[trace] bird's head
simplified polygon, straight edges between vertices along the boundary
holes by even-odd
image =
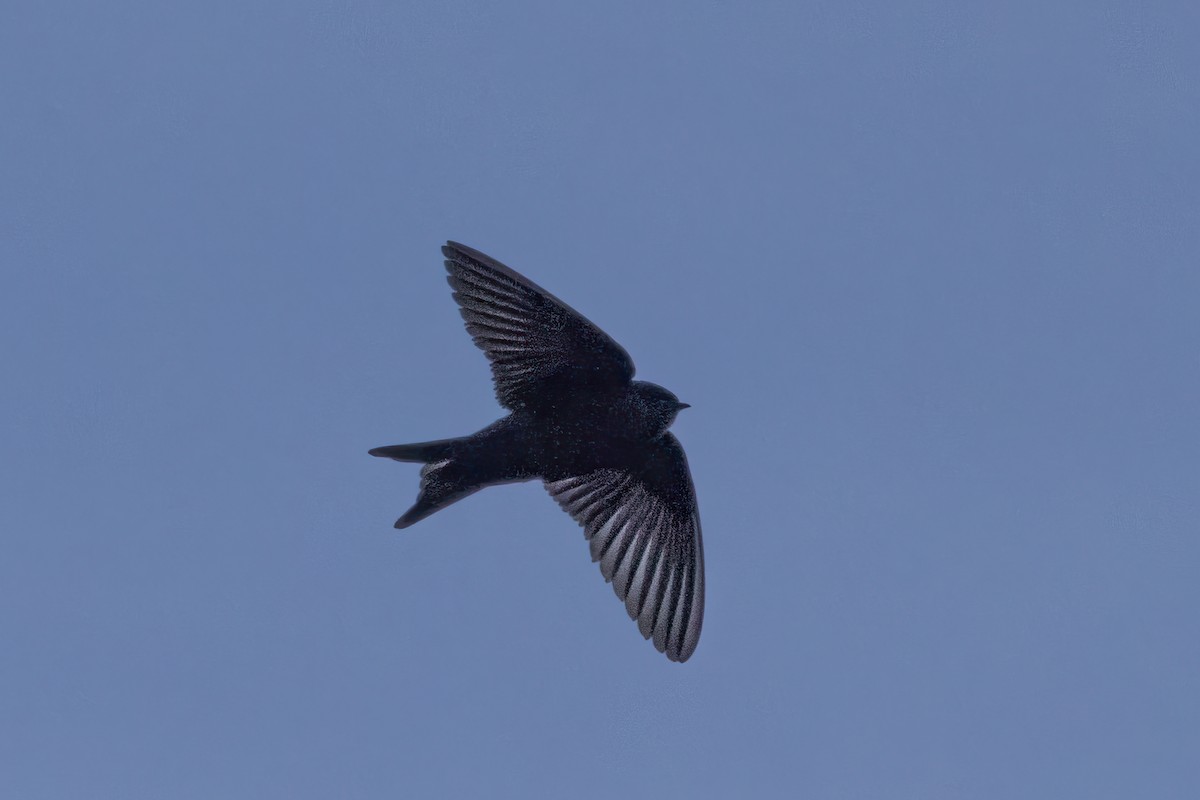
[[[631,387],[640,407],[641,414],[656,434],[663,432],[672,424],[680,410],[690,407],[687,403],[680,402],[676,395],[659,385],[644,381],[634,381]]]

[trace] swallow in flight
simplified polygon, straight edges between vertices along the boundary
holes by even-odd
[[[449,241],[442,249],[449,282],[467,330],[490,363],[497,398],[509,415],[467,437],[372,448],[370,455],[423,464],[417,501],[394,525],[402,529],[489,485],[540,479],[554,500],[583,527],[593,557],[643,635],[672,661],[687,661],[700,638],[704,603],[704,575],[701,530],[694,487],[682,446],[668,430],[680,410],[689,407],[668,390],[650,382],[633,380],[635,368],[627,352],[598,327],[562,301],[504,264],[470,247]]]

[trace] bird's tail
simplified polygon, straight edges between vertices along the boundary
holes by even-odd
[[[462,465],[455,457],[455,445],[459,440],[450,439],[430,442],[379,447],[369,451],[370,455],[406,462],[423,462],[419,495],[415,504],[394,524],[397,529],[405,528],[423,519],[437,511],[477,491],[482,485],[472,483]]]
[[[457,440],[453,439],[440,440],[420,443],[394,445],[374,448],[369,451],[369,455],[387,458],[402,462],[430,463],[450,457],[453,447]]]

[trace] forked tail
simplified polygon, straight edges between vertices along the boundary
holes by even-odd
[[[455,459],[454,446],[459,440],[449,439],[430,442],[379,447],[369,450],[370,455],[388,458],[398,461],[425,463],[420,472],[421,480],[418,501],[394,524],[397,529],[405,528],[481,488],[481,484],[472,482],[460,462]]]

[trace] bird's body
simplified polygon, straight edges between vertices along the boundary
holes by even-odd
[[[372,455],[423,464],[419,499],[395,524],[402,529],[484,487],[541,478],[557,501],[584,526],[593,555],[647,638],[674,660],[687,660],[698,642],[703,609],[703,558],[695,496],[682,448],[667,429],[684,404],[657,384],[632,380],[633,366],[628,354],[599,329],[557,298],[488,256],[452,242],[443,248],[450,281],[470,333],[491,360],[498,397],[511,413],[474,434],[461,438],[375,448]]]
[[[423,493],[412,509],[397,521],[396,528],[404,528],[479,489],[494,485],[538,479],[557,481],[605,469],[637,469],[646,445],[665,433],[667,412],[672,417],[682,404],[660,387],[639,380],[630,387],[599,394],[568,396],[560,403],[541,408],[517,410],[472,435],[451,440],[376,448],[369,454],[405,461],[426,462],[429,466],[423,473]],[[643,397],[655,389],[664,400],[661,413]]]

